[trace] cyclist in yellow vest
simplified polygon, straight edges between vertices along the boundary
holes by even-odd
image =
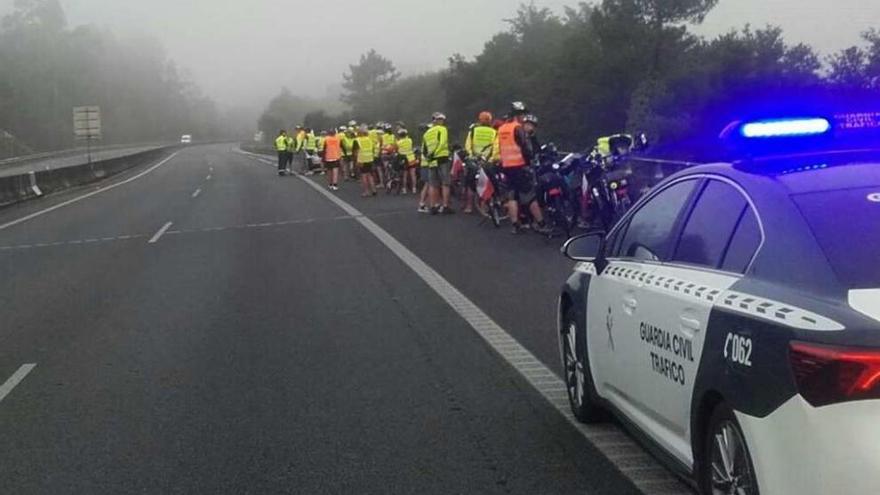
[[[479,113],[477,122],[469,129],[465,144],[465,151],[469,159],[466,171],[464,185],[466,193],[464,213],[471,213],[476,195],[477,176],[479,167],[478,160],[488,160],[491,156],[497,135],[496,130],[492,127],[493,117],[489,111]]]
[[[311,174],[316,160],[318,149],[318,140],[316,136],[310,128],[305,128],[305,138],[303,147],[305,158],[305,166],[306,174]]]
[[[354,159],[359,171],[363,188],[362,197],[376,196],[376,189],[372,174],[372,170],[375,160],[375,150],[374,143],[366,127],[361,126],[353,144],[353,153]]]
[[[427,214],[431,211],[428,206],[429,196],[429,191],[430,165],[425,148],[424,136],[431,127],[431,124],[420,124],[418,128],[418,133],[416,136],[420,139],[417,145],[418,153],[417,158],[419,162],[419,177],[422,183],[418,212]]]
[[[353,146],[356,135],[355,131],[353,127],[340,127],[338,131],[340,132],[343,156],[342,160],[343,168],[342,172],[346,180],[351,179],[355,177],[355,172],[353,159]]]
[[[432,115],[433,126],[425,133],[423,140],[423,146],[429,161],[429,195],[432,205],[431,214],[450,214],[454,213],[450,206],[451,168],[449,140],[445,114],[437,112]]]
[[[373,142],[374,150],[374,163],[373,172],[375,181],[378,188],[384,188],[385,176],[381,161],[382,136],[384,135],[384,124],[380,122],[372,126],[369,131],[369,136]]]
[[[393,131],[393,127],[389,124],[385,123],[382,127],[380,136],[380,152],[382,167],[382,171],[384,172],[386,181],[390,183],[392,175],[392,167],[395,165],[397,149],[396,138]]]
[[[287,135],[286,130],[281,129],[274,142],[276,151],[278,156],[278,176],[285,175],[288,145],[287,140]]]
[[[293,173],[292,167],[295,145],[295,140],[293,136],[287,134],[285,142],[287,147],[285,155],[285,167],[286,173],[291,174]]]
[[[416,158],[414,146],[412,138],[408,135],[408,131],[401,127],[397,132],[397,148],[398,160],[402,165],[404,172],[401,189],[403,194],[406,194],[409,189],[413,194],[417,194],[416,167],[418,163]]]

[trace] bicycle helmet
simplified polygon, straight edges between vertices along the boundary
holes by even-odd
[[[520,101],[516,101],[511,104],[511,110],[510,115],[512,116],[523,115],[528,113],[528,109],[524,103]]]
[[[535,126],[538,126],[538,119],[535,115],[531,114],[528,114],[524,116],[523,121],[525,123],[529,123]]]
[[[432,120],[435,121],[443,120],[444,122],[446,119],[446,115],[441,112],[435,112],[432,116]]]

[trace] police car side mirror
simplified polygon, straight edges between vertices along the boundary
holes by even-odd
[[[571,238],[564,244],[561,250],[564,255],[573,261],[594,263],[600,273],[604,269],[605,261],[605,243],[606,235],[604,231],[594,231]]]

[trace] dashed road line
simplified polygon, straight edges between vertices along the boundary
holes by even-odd
[[[201,192],[202,191],[201,188],[198,188],[192,193],[191,197],[193,198],[197,198]]]
[[[174,223],[169,221],[160,228],[153,236],[148,242],[149,244],[153,244],[157,242]]]
[[[205,180],[208,181],[210,181],[212,179],[212,175],[210,174],[208,175],[207,175]]]
[[[143,177],[167,163],[181,152],[174,153],[147,169],[129,178],[119,182],[105,186],[85,194],[57,204],[22,217],[5,223],[0,225],[0,230],[4,230],[8,228],[22,223],[45,214],[70,205],[85,199],[115,188],[129,183]]]
[[[27,363],[20,366],[17,371],[0,386],[0,401],[2,401],[36,366],[36,363]]]
[[[640,458],[643,462],[631,463],[632,455],[644,455],[644,450],[640,447],[621,430],[613,425],[585,425],[579,422],[570,411],[565,383],[474,303],[436,271],[381,227],[345,201],[327,191],[323,187],[307,177],[297,176],[319,193],[350,215],[391,251],[445,301],[498,354],[530,383],[576,430],[617,467],[619,471],[645,493],[655,495],[693,495],[692,491],[650,456]],[[272,163],[248,153],[267,165]],[[594,439],[600,435],[604,438],[601,442]]]
[[[30,249],[80,245],[106,243],[148,237],[145,235],[122,235],[124,236],[83,239],[79,239],[53,242],[46,242],[27,244],[0,246],[0,251],[26,250]]]

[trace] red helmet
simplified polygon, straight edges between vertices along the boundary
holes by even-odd
[[[478,121],[480,124],[487,125],[491,125],[493,121],[493,116],[491,112],[487,111],[481,111],[478,117]]]

